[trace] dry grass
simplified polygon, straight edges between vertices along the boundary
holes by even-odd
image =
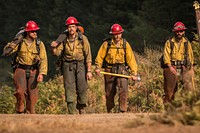
[[[136,82],[130,81],[129,84],[128,113],[116,113],[106,114],[103,74],[99,77],[93,73],[94,77],[89,83],[88,98],[88,107],[85,109],[88,114],[82,115],[66,115],[67,113],[62,76],[55,76],[55,78],[44,83],[39,83],[39,99],[35,109],[38,114],[33,115],[23,114],[22,115],[14,114],[15,110],[14,103],[16,102],[13,95],[14,91],[13,87],[7,86],[0,83],[1,88],[0,89],[0,133],[25,133],[29,132],[34,133],[41,133],[45,132],[52,133],[64,133],[62,132],[75,133],[121,133],[133,132],[142,133],[178,133],[199,132],[200,126],[200,63],[198,59],[195,68],[195,77],[194,77],[196,89],[195,94],[187,95],[182,95],[182,87],[179,83],[179,89],[175,101],[171,104],[164,106],[162,99],[164,94],[163,89],[163,79],[162,70],[159,65],[159,59],[162,54],[160,51],[152,48],[145,48],[143,54],[136,53],[136,57],[138,62],[138,69],[141,76],[141,82]],[[193,44],[195,57],[199,58],[200,49],[199,44]],[[118,106],[118,96],[116,95],[115,99],[116,103],[116,106],[112,112],[117,112]],[[3,82],[13,80],[5,76]],[[0,65],[4,67],[9,66],[1,61]],[[94,66],[92,68],[94,72]]]

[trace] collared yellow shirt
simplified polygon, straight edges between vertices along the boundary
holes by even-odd
[[[86,36],[84,35],[82,35],[83,39],[82,37],[83,44],[81,44],[79,38],[78,40],[78,35],[76,32],[76,37],[74,42],[70,43],[69,39],[67,37],[66,43],[65,41],[65,45],[64,47],[64,42],[59,45],[56,49],[56,50],[53,54],[57,56],[61,55],[63,50],[64,54],[63,52],[63,59],[67,61],[73,61],[71,60],[81,61],[85,60],[87,64],[92,62],[92,58],[90,44]],[[66,48],[65,49],[65,50],[62,49]]]
[[[114,42],[112,38],[111,45],[108,51],[107,50],[108,45],[108,41],[104,41],[99,50],[97,56],[95,60],[95,65],[99,68],[101,68],[103,64],[104,59],[109,64],[113,64],[120,63],[122,64],[126,62],[128,66],[129,66],[130,69],[132,74],[135,75],[137,74],[137,65],[134,54],[130,45],[126,40],[126,54],[123,47],[123,39],[121,40],[119,48],[117,48],[115,43]],[[126,56],[126,61],[125,60],[125,54]]]
[[[194,62],[193,49],[192,51],[191,43],[185,38],[183,37],[181,41],[180,46],[178,44],[175,40],[175,38],[174,36],[171,40],[174,46],[173,50],[171,50],[170,41],[168,40],[166,41],[164,49],[164,63],[167,64],[171,64],[171,61],[183,61],[185,56],[185,48],[184,43],[186,43],[188,41],[187,48],[188,46],[188,56],[191,63],[193,64]]]
[[[13,50],[8,54],[10,55],[14,52],[18,51],[18,52],[16,59],[16,62],[21,64],[24,65],[34,65],[38,59],[39,61],[40,59],[40,63],[39,74],[47,75],[48,65],[46,50],[44,43],[41,41],[40,45],[39,43],[40,54],[38,53],[36,41],[35,39],[32,44],[29,47],[26,40],[27,39],[23,39],[21,46],[21,49],[20,47],[19,51],[18,50],[19,45],[15,45],[15,47],[11,46],[13,47]],[[9,43],[4,47],[4,50],[9,47],[12,43],[13,42]]]

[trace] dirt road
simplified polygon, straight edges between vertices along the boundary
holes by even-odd
[[[37,114],[33,115],[27,114],[0,114],[0,133],[131,133],[186,133],[197,133],[200,129],[200,125],[190,126],[185,126],[179,123],[169,124],[162,124],[150,119],[151,114],[145,114],[122,113],[118,114],[96,114],[74,115],[57,115]]]

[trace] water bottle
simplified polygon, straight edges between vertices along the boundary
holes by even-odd
[[[141,76],[139,75],[137,75],[137,81],[140,81],[141,80]]]

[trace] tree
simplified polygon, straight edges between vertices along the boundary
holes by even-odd
[[[194,16],[194,11],[192,6],[193,2],[192,0],[185,1],[181,0],[166,1],[154,0],[145,0],[142,5],[141,10],[138,11],[138,16],[132,16],[132,21],[134,21],[135,25],[132,30],[133,32],[138,33],[139,36],[149,44],[154,45],[159,45],[163,44],[166,39],[170,36],[173,25],[176,21],[181,21],[188,25],[189,33],[190,31],[190,26],[195,26],[191,25],[195,21]]]

